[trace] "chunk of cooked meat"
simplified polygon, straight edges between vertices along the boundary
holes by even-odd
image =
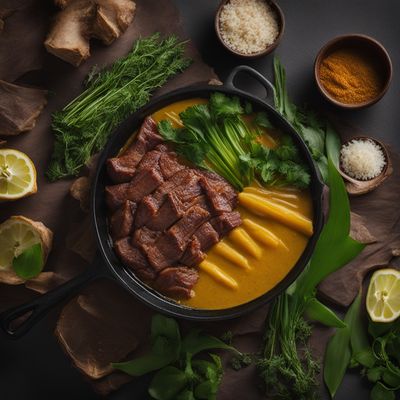
[[[178,172],[186,168],[186,166],[178,162],[177,155],[173,152],[163,152],[161,155],[159,162],[160,170],[162,174],[164,179],[166,180],[170,178]]]
[[[180,260],[182,264],[189,266],[194,267],[198,265],[205,259],[206,255],[203,251],[202,251],[200,242],[197,238],[193,238],[186,249],[185,252]]]
[[[133,246],[129,237],[127,237],[114,242],[114,248],[116,253],[124,265],[128,267],[139,277],[146,282],[154,281],[156,274],[149,264],[146,258],[139,249]]]
[[[200,171],[201,180],[200,178],[200,184],[203,188],[205,193],[208,198],[210,206],[214,211],[215,213],[220,214],[225,212],[229,212],[237,206],[237,195],[235,191],[231,185],[224,179],[218,175],[212,172],[208,171]]]
[[[39,89],[25,87],[13,84],[0,80],[0,135],[5,136],[13,136],[30,130],[34,128],[37,119],[47,102],[46,97],[47,91]]]
[[[95,37],[101,40],[106,44],[110,44],[124,32],[132,21],[134,16],[136,6],[134,2],[130,0],[56,0],[55,2],[62,10],[57,14],[51,29],[45,41],[45,46],[48,52],[75,66],[79,66],[82,62],[90,56],[90,47],[89,42],[90,38]]]
[[[160,208],[166,199],[167,196],[172,193],[176,193],[179,197],[183,190],[185,194],[185,198],[179,199],[184,202],[189,200],[193,197],[195,197],[201,194],[201,188],[197,181],[199,181],[198,177],[193,174],[193,170],[189,169],[179,171],[168,180],[161,184],[153,194],[144,198],[139,205],[135,226],[138,227],[145,225],[149,221],[154,218]]]
[[[127,200],[110,218],[110,230],[111,236],[114,241],[129,236],[131,232],[133,227],[134,216],[137,207],[136,203]]]
[[[184,254],[181,259],[182,264],[190,266],[195,266],[205,259],[205,252],[211,248],[215,244],[220,240],[219,236],[217,232],[209,222],[205,222],[204,224],[199,227],[192,237],[192,239],[187,248]]]
[[[152,192],[164,181],[159,171],[145,168],[136,173],[132,181],[128,183],[124,183],[116,185],[106,186],[105,193],[106,191],[106,203],[111,210],[114,210],[122,205],[127,200],[135,202],[140,201],[143,197]]]
[[[189,268],[185,266],[179,266],[175,267],[171,267],[167,268],[160,272],[155,282],[155,286],[157,290],[166,295],[179,299],[186,299],[190,298],[194,296],[194,292],[193,287],[197,283],[198,279],[198,273],[195,269]]]
[[[143,228],[136,229],[133,234],[132,236],[132,240],[133,244],[145,253],[146,253],[148,249],[152,246],[153,246],[156,241],[161,235],[162,233],[158,231],[154,231],[145,227],[141,227]]]
[[[156,122],[150,117],[146,117],[134,141],[120,157],[111,158],[107,160],[107,171],[109,176],[113,182],[118,183],[129,182],[134,176],[136,171],[136,167],[142,159],[146,152],[153,149],[162,142],[162,138],[158,133]]]
[[[237,227],[242,223],[240,215],[236,210],[231,212],[224,213],[217,217],[212,218],[210,221],[211,224],[218,234],[220,238],[226,235],[233,229]]]
[[[118,184],[107,186],[105,192],[107,205],[112,213],[110,229],[115,242],[116,253],[128,267],[162,293],[177,298],[188,298],[194,295],[193,287],[198,279],[197,270],[193,269],[204,259],[207,251],[232,229],[241,224],[240,213],[232,211],[237,203],[237,194],[231,185],[219,176],[211,172],[189,167],[180,162],[176,154],[167,146],[159,143],[161,139],[154,121],[146,119],[136,139],[127,149],[122,156],[108,160],[108,174]],[[128,203],[137,205],[134,216],[128,213]]]
[[[210,218],[210,213],[199,206],[194,206],[187,211],[184,216],[156,241],[153,246],[150,246],[146,251],[147,258],[155,270],[159,271],[171,265],[176,264],[182,256],[192,236],[197,229],[201,225]]]

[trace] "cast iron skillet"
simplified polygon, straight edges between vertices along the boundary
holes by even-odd
[[[238,66],[231,73],[223,86],[197,85],[179,89],[150,101],[146,106],[140,109],[119,126],[110,139],[100,158],[92,188],[91,205],[91,214],[97,240],[98,256],[92,266],[85,272],[57,288],[37,298],[31,302],[9,310],[0,315],[0,326],[9,337],[20,338],[55,305],[73,294],[89,282],[100,277],[106,277],[116,281],[142,302],[156,310],[174,317],[200,321],[222,320],[237,317],[265,304],[278,295],[291,284],[305,267],[310,258],[323,225],[322,212],[322,183],[307,147],[291,125],[266,102],[272,97],[274,89],[271,83],[255,70],[246,66]],[[104,193],[105,186],[110,183],[107,177],[105,163],[108,158],[115,156],[134,131],[139,127],[146,116],[169,104],[182,100],[198,97],[208,98],[213,91],[237,96],[252,103],[255,110],[265,111],[273,124],[285,133],[290,134],[310,168],[311,174],[311,189],[314,217],[314,233],[297,263],[285,278],[275,287],[263,295],[245,304],[226,309],[216,310],[194,309],[179,304],[155,291],[139,280],[126,268],[121,263],[113,252],[111,239],[108,233],[107,217]],[[267,91],[267,96],[264,100],[235,87],[235,79],[239,73],[246,73],[259,82]],[[28,315],[22,322],[16,319]]]

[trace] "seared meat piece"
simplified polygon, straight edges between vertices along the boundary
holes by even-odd
[[[165,201],[154,216],[150,218],[145,225],[151,229],[156,230],[163,231],[167,229],[182,217],[188,209],[196,205],[200,206],[205,209],[207,209],[207,205],[205,196],[201,195],[194,198],[189,202],[182,202],[181,198],[174,192],[170,192],[166,197]]]
[[[183,266],[178,266],[176,267],[171,267],[167,268],[160,272],[155,282],[155,286],[157,290],[166,295],[176,298],[180,298],[187,299],[194,296],[193,286],[197,283],[198,279],[198,274],[196,270]]]
[[[210,221],[211,224],[218,234],[220,238],[221,238],[231,231],[233,229],[237,227],[242,223],[240,215],[236,210],[232,212],[224,213],[217,217],[212,218]]]
[[[139,278],[144,281],[147,282],[153,281],[155,279],[156,275],[154,271],[150,266],[147,261],[145,257],[140,250],[132,246],[129,236],[114,242],[114,248],[116,253],[124,265],[132,269]]]
[[[138,205],[137,213],[135,220],[135,227],[140,227],[146,224],[147,221],[155,216],[160,206],[160,202],[155,199],[153,195],[146,195]]]
[[[164,179],[166,180],[170,178],[177,173],[177,172],[186,168],[186,166],[178,162],[176,154],[173,152],[164,152],[163,154],[162,152],[159,162],[159,166]]]
[[[194,206],[188,210],[186,214],[153,244],[154,246],[149,247],[146,252],[147,257],[151,265],[158,271],[174,264],[181,258],[192,236],[199,226],[206,222],[210,217],[209,212],[198,206]]]
[[[142,227],[142,228],[137,229],[134,233],[132,237],[132,243],[137,247],[143,251],[145,254],[149,248],[149,247],[153,246],[156,241],[161,235],[162,233],[158,231],[154,231],[146,227]]]
[[[209,222],[207,222],[202,225],[198,229],[193,236],[193,238],[197,239],[199,241],[201,248],[202,251],[206,251],[211,248],[214,244],[218,243],[219,239],[219,235],[213,227]]]
[[[140,201],[143,197],[152,192],[164,181],[159,171],[152,169],[144,168],[137,172],[132,181],[128,183],[124,183],[110,186],[106,186],[105,192],[106,194],[106,203],[111,210],[114,210],[122,205],[126,200],[130,200],[136,202]]]
[[[204,224],[200,226],[193,236],[191,241],[188,246],[181,260],[182,263],[189,266],[197,266],[205,257],[205,252],[209,249],[215,244],[219,242],[219,236],[213,227],[209,222],[205,222]]]
[[[137,207],[136,203],[127,200],[110,218],[110,228],[111,236],[114,241],[129,236],[131,232],[133,226],[134,216]]]
[[[130,183],[125,183],[121,184],[109,186],[106,186],[105,191],[105,200],[107,205],[109,209],[113,211],[119,208],[127,199],[126,193],[129,187]]]
[[[186,249],[184,254],[181,259],[181,263],[188,266],[194,267],[198,265],[204,260],[206,255],[202,252],[201,245],[198,239],[197,238],[193,238]]]
[[[208,171],[202,171],[197,173],[201,176],[200,184],[204,190],[205,193],[208,198],[211,209],[217,214],[220,214],[225,212],[229,212],[236,207],[237,203],[237,195],[234,189],[228,182],[218,175],[212,172]]]
[[[186,209],[185,206],[176,195],[172,192],[167,195],[165,200],[163,204],[153,216],[149,218],[145,225],[151,229],[161,231],[163,231],[167,229],[179,219],[184,213]]]
[[[158,134],[157,125],[151,117],[146,117],[132,145],[124,152],[122,156],[113,158],[107,160],[107,171],[110,178],[116,183],[129,182],[133,177],[136,171],[135,169],[143,157],[148,151],[153,149],[163,141],[160,135]]]
[[[162,205],[166,201],[168,196],[174,194],[175,198],[178,198],[181,203],[187,203],[189,202],[201,194],[202,190],[199,184],[199,178],[195,175],[193,173],[191,169],[185,169],[177,173],[169,180],[159,186],[155,193],[143,199],[138,208],[137,217],[135,222],[135,226],[138,227],[145,225],[151,221],[153,221]]]

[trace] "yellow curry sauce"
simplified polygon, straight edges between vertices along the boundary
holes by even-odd
[[[234,230],[225,238],[207,252],[207,257],[199,266],[199,280],[195,287],[195,296],[188,300],[181,301],[181,303],[194,308],[213,309],[223,309],[243,304],[260,296],[278,284],[286,276],[296,263],[306,246],[312,229],[312,203],[309,191],[289,188],[263,188],[255,181],[251,187],[245,188],[239,197],[239,210],[244,224]],[[158,122],[163,119],[170,119],[174,126],[180,125],[178,113],[195,104],[208,102],[204,99],[196,98],[174,103],[154,113],[153,118]],[[265,131],[262,141],[265,145],[273,147],[279,139],[279,132]],[[276,212],[282,211],[287,221],[282,222]]]

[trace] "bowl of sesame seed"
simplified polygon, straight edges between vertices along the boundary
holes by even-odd
[[[274,1],[266,0],[223,0],[220,4],[215,17],[215,28],[217,36],[222,44],[228,51],[237,56],[244,58],[258,58],[270,53],[278,46],[284,32],[285,25],[285,21],[283,13],[281,9]]]

